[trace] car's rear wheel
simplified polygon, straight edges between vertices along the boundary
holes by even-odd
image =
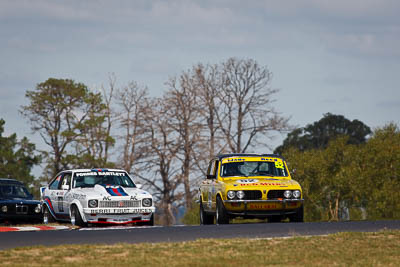
[[[74,225],[81,227],[87,226],[86,225],[86,224],[83,220],[79,211],[76,205],[73,205],[71,208],[71,224]]]
[[[290,223],[291,222],[304,222],[304,206],[301,206],[296,212],[295,214],[289,216]]]
[[[55,222],[55,220],[51,214],[49,209],[47,205],[44,205],[43,210],[43,223],[46,224]]]
[[[218,195],[216,205],[216,223],[219,224],[229,224],[229,218],[222,201],[220,197]]]
[[[200,201],[200,206],[199,213],[200,221],[200,225],[209,225],[214,223],[214,216],[206,213],[204,210],[201,199]]]

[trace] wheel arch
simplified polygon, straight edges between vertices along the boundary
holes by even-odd
[[[87,223],[87,218],[85,217],[85,213],[83,211],[83,207],[80,201],[75,199],[76,200],[74,200],[70,203],[69,214],[69,215],[71,219],[71,214],[73,206],[76,206],[81,216],[82,220],[86,223]]]

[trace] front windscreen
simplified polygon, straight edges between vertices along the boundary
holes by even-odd
[[[88,187],[93,187],[97,184],[105,186],[113,186],[132,187],[136,187],[128,175],[124,172],[80,172],[75,174],[75,177],[73,181],[73,187],[75,188],[79,187],[83,188]]]
[[[237,162],[227,162],[222,164],[221,169],[221,177],[246,176],[246,177],[251,176],[284,176],[284,177],[288,176],[287,172],[286,172],[282,161],[241,161]]]
[[[1,184],[0,187],[0,197],[3,198],[10,199],[19,198],[24,199],[28,199],[32,198],[32,196],[27,190],[24,186],[16,184]]]

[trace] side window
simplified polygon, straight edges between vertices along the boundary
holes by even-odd
[[[61,184],[64,185],[69,185],[70,187],[71,183],[71,175],[72,177],[71,173],[65,173],[63,176],[62,182]],[[60,185],[59,188],[60,189],[63,187]]]
[[[214,162],[214,160],[213,160],[211,161],[210,161],[207,172],[207,175],[211,175],[212,173],[213,166]]]
[[[58,190],[62,177],[62,174],[60,174],[50,183],[49,188],[49,189],[54,190]]]
[[[213,166],[212,173],[213,175],[217,175],[218,165],[219,162],[216,160],[215,159]]]
[[[218,168],[218,162],[217,160],[214,160],[210,161],[207,173],[207,175],[215,175],[216,177],[216,173]]]

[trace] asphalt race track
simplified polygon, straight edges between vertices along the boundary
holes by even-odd
[[[174,242],[194,240],[201,238],[258,238],[281,237],[304,235],[322,235],[339,232],[369,232],[378,231],[386,229],[400,229],[400,220],[393,221],[370,221],[336,222],[296,223],[269,223],[247,224],[215,225],[200,226],[142,227],[82,228],[84,229],[25,232],[0,232],[0,249],[6,249],[25,246],[43,245],[47,246],[51,245],[70,244],[104,244],[127,243],[156,242]]]

